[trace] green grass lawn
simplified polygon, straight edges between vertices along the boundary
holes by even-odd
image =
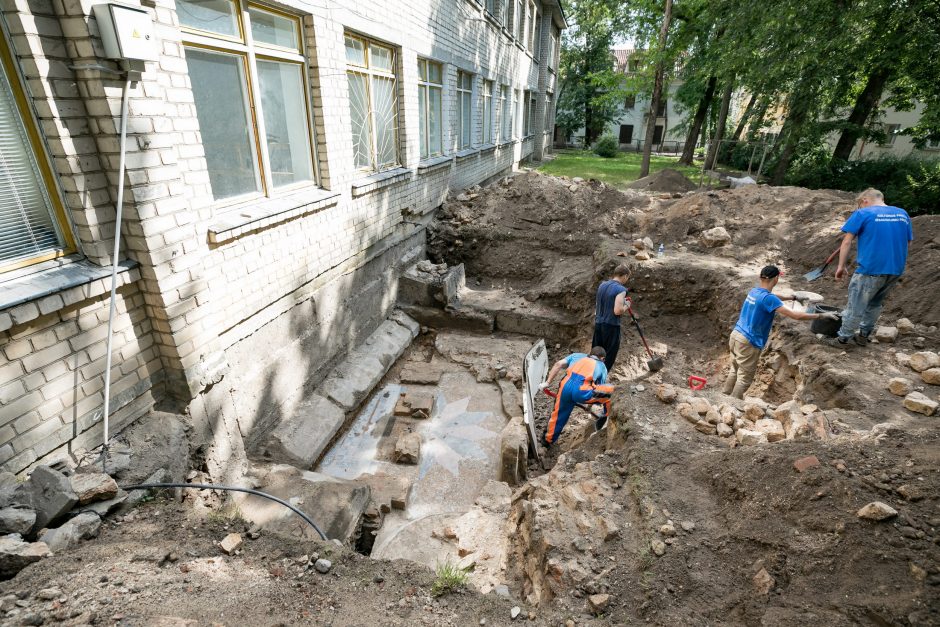
[[[594,178],[610,185],[623,187],[639,178],[642,154],[633,152],[620,152],[615,158],[603,158],[590,151],[574,150],[557,150],[555,158],[538,168],[543,173],[560,176],[579,177],[587,179]],[[667,168],[672,168],[681,172],[694,181],[698,182],[699,168],[677,164],[677,157],[654,156],[651,159],[650,169],[651,173]]]

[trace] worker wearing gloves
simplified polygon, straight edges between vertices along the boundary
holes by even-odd
[[[738,320],[730,337],[731,366],[723,387],[722,392],[740,399],[752,383],[757,370],[760,354],[769,337],[775,315],[779,311],[782,315],[797,320],[811,320],[823,318],[837,321],[839,315],[834,312],[822,313],[808,313],[794,310],[783,306],[783,301],[772,292],[779,280],[780,272],[777,267],[770,265],[762,268],[759,277],[760,285],[750,290],[742,307]],[[800,293],[796,292],[793,297],[800,300]]]
[[[543,443],[547,446],[554,444],[560,436],[575,406],[592,405],[590,412],[596,416],[595,425],[596,430],[602,428],[606,422],[610,409],[610,397],[615,387],[606,384],[607,376],[607,369],[603,362],[606,352],[603,347],[596,346],[591,349],[590,356],[583,353],[574,353],[554,364],[545,382],[541,384],[540,390],[548,389],[560,372],[565,369],[566,373],[560,384],[553,410],[543,438]]]
[[[596,297],[595,320],[592,345],[604,348],[606,352],[604,362],[608,372],[612,371],[619,350],[621,329],[620,318],[623,313],[627,311],[627,297],[628,291],[626,284],[631,275],[631,270],[626,264],[620,264],[615,269],[611,278],[603,282],[598,286]]]

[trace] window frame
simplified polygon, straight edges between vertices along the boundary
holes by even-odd
[[[528,137],[532,134],[531,129],[532,124],[530,104],[532,96],[531,90],[523,90],[523,99],[522,103],[523,111],[522,125],[523,129],[523,137]]]
[[[515,0],[515,8],[517,17],[515,38],[521,47],[525,47],[526,19],[526,5],[525,0]]]
[[[535,131],[534,130],[537,107],[537,100],[538,96],[536,91],[530,91],[530,98],[528,104],[530,108],[529,115],[529,122],[528,135],[534,135]]]
[[[213,198],[213,206],[222,207],[260,198],[276,198],[306,187],[319,186],[321,181],[317,151],[317,139],[310,85],[310,69],[307,59],[303,17],[260,3],[241,0],[230,0],[235,7],[240,39],[234,37],[180,24],[182,49],[189,48],[233,56],[240,59],[244,73],[243,94],[247,107],[247,118],[258,170],[256,174],[261,189],[255,191],[219,199]],[[307,140],[311,166],[311,179],[275,187],[273,167],[267,144],[267,136],[261,100],[261,87],[258,60],[296,65],[301,69],[302,93],[307,131]],[[250,9],[257,9],[291,20],[296,26],[298,48],[294,49],[268,43],[256,43],[251,33]]]
[[[371,164],[367,166],[354,166],[356,171],[362,173],[366,172],[378,173],[401,166],[403,162],[402,155],[400,120],[402,115],[399,89],[401,84],[399,73],[399,61],[401,57],[399,49],[391,44],[360,34],[354,31],[346,30],[344,34],[344,55],[345,53],[345,37],[360,40],[364,46],[364,58],[366,65],[362,66],[351,65],[347,60],[345,64],[347,77],[350,73],[360,74],[367,77],[367,89],[370,113],[369,120],[371,131]],[[373,103],[372,77],[391,78],[393,82],[394,103],[395,159],[389,162],[378,164],[378,149],[377,128],[375,115],[376,109]],[[370,44],[389,50],[391,54],[390,71],[372,68],[369,62],[369,57],[371,53]]]
[[[527,22],[526,37],[523,43],[524,46],[529,53],[534,53],[535,27],[536,6],[534,0],[528,0],[527,7]]]
[[[506,84],[500,85],[499,110],[499,138],[501,143],[511,141],[512,137],[512,124],[513,120],[511,104],[510,87]]]
[[[6,263],[0,262],[0,282],[5,273],[66,256],[78,252],[78,248],[57,176],[50,159],[51,152],[47,146],[31,101],[25,80],[11,48],[7,42],[12,42],[4,24],[0,23],[0,31],[4,41],[0,41],[0,62],[10,84],[15,108],[26,133],[29,149],[43,188],[41,192],[48,201],[53,225],[57,232],[59,246],[55,249]]]
[[[457,144],[458,150],[470,149],[473,145],[473,89],[474,75],[468,72],[462,70],[458,70],[456,87],[457,103]],[[465,144],[463,140],[463,126],[465,118],[469,123],[469,130]],[[469,110],[464,110],[465,95]],[[464,79],[467,79],[469,86],[464,88]]]
[[[490,80],[483,80],[481,92],[482,94],[482,113],[481,144],[488,145],[494,143],[493,132],[494,120],[493,101],[494,95],[493,93],[494,81]]]
[[[541,47],[541,39],[539,30],[541,25],[541,9],[536,6],[535,19],[534,17],[532,38],[533,42],[532,49],[534,58],[538,62],[540,61]]]
[[[425,95],[425,104],[424,111],[420,110],[420,96],[419,100],[419,125],[423,116],[425,145],[419,146],[419,159],[424,160],[444,155],[443,126],[443,109],[444,65],[431,59],[418,57],[419,73],[418,84],[419,92],[424,91]],[[439,116],[440,151],[432,153],[430,148],[431,144],[430,117],[430,94],[433,89],[439,90],[440,97],[439,101],[440,105]],[[430,67],[433,63],[440,69],[441,83],[434,83],[430,78]],[[425,64],[425,73],[426,79],[422,79],[420,65]]]

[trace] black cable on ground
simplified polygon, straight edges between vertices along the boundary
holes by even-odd
[[[133,490],[179,488],[204,489],[240,492],[250,494],[271,500],[288,508],[299,516],[315,530],[322,540],[327,541],[328,539],[314,521],[303,512],[289,503],[279,498],[269,494],[252,489],[228,486],[209,484],[175,483],[155,483],[151,484],[139,484],[120,487],[125,491],[129,492]]]

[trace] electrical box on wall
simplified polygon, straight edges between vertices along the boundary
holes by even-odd
[[[158,61],[159,53],[153,22],[148,12],[141,7],[114,3],[93,5],[93,9],[106,56],[111,59],[134,61]]]

